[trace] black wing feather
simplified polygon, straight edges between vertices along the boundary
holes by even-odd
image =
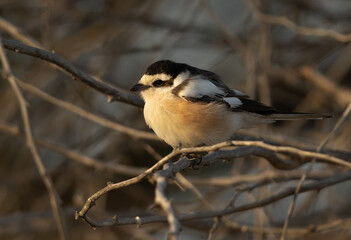
[[[234,108],[232,108],[232,111],[243,111],[260,114],[261,115],[269,115],[278,113],[280,112],[276,109],[272,107],[268,106],[265,105],[260,102],[251,99],[245,98],[239,98],[242,103],[242,105],[240,105]]]

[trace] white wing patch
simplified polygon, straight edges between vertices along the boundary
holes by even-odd
[[[216,95],[223,95],[226,93],[221,89],[219,88],[214,84],[211,81],[202,79],[191,79],[189,83],[184,87],[184,89],[179,92],[179,96],[183,97],[187,97],[200,98],[204,96],[205,95],[210,97],[214,97]]]
[[[189,79],[190,75],[190,72],[188,71],[181,73],[174,79],[174,87],[176,87],[182,83],[186,80]]]
[[[223,100],[227,102],[232,108],[238,107],[238,106],[242,105],[242,103],[240,99],[235,97],[226,97],[228,98],[223,98]]]

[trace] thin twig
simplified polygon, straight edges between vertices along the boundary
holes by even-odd
[[[171,202],[167,197],[165,193],[167,185],[167,179],[173,175],[173,167],[172,163],[169,163],[164,165],[164,169],[160,171],[159,171],[154,175],[155,183],[156,181],[155,194],[155,203],[160,205],[167,215],[167,220],[169,225],[169,229],[168,238],[174,240],[178,239],[179,235],[181,229],[179,221],[176,216],[176,214]]]
[[[201,185],[221,187],[236,186],[243,184],[255,183],[255,185],[260,184],[281,182],[285,181],[298,180],[302,177],[303,171],[299,170],[286,171],[280,172],[269,170],[259,174],[243,175],[235,175],[227,177],[203,178],[190,177],[189,179],[192,183]],[[320,172],[316,173],[310,173],[307,179],[314,180],[320,180],[330,176],[333,174],[326,172]]]
[[[332,163],[351,168],[351,163],[339,158],[325,154],[309,151],[307,151],[287,146],[276,146],[259,141],[228,141],[209,146],[200,147],[192,148],[185,148],[180,150],[179,153],[198,152],[209,152],[217,150],[221,148],[233,146],[254,146],[263,148],[278,153],[297,155],[303,158],[314,158],[319,159],[326,162]]]
[[[95,201],[108,192],[112,190],[118,189],[124,187],[134,184],[135,184],[143,180],[148,176],[161,167],[172,158],[178,154],[179,154],[179,152],[175,150],[166,156],[157,163],[147,170],[139,175],[130,179],[117,183],[108,183],[107,186],[97,192],[88,198],[88,199],[83,207],[80,211],[76,213],[76,218],[77,220],[79,216],[87,221],[86,214],[93,205],[95,205]],[[95,225],[90,224],[93,226]]]
[[[207,240],[211,240],[214,239],[214,234],[217,229],[218,228],[220,223],[220,219],[217,217],[215,218],[214,219],[214,223],[211,228],[209,232]]]
[[[21,114],[26,136],[27,145],[30,150],[35,163],[41,177],[46,187],[49,194],[50,202],[53,211],[60,236],[61,240],[67,239],[67,233],[62,214],[62,210],[60,206],[60,201],[54,185],[51,178],[48,174],[40,156],[36,146],[33,140],[32,131],[28,114],[27,109],[26,102],[24,98],[13,74],[12,73],[2,45],[2,40],[0,37],[0,56],[4,71],[4,76],[9,82],[15,94],[20,106]]]
[[[250,148],[260,147],[276,152],[287,154],[291,154],[306,158],[318,158],[330,163],[338,164],[350,167],[351,163],[345,161],[341,159],[324,154],[305,151],[290,147],[282,146],[275,146],[257,141],[228,141],[210,146],[189,148],[177,149],[172,152],[141,174],[133,178],[117,183],[110,183],[105,187],[89,197],[82,209],[76,213],[76,218],[82,218],[95,228],[97,226],[94,221],[87,217],[87,213],[95,203],[95,201],[108,192],[117,189],[135,184],[141,181],[153,173],[174,157],[182,153],[201,152],[211,152],[204,156],[199,166],[206,166],[219,159],[223,158],[224,155],[227,159],[228,156],[235,157],[240,157],[249,155],[253,152]],[[187,168],[193,164],[193,161],[183,158],[181,158],[178,162],[173,165],[173,171],[178,172]],[[218,151],[215,150],[231,146],[246,146],[244,147],[226,151],[222,150]]]
[[[108,102],[114,101],[118,101],[130,104],[139,107],[143,107],[144,103],[142,99],[135,95],[119,90],[101,82],[96,81],[93,77],[75,67],[66,60],[59,55],[54,53],[49,52],[45,50],[33,47],[27,46],[27,45],[10,40],[2,40],[4,47],[14,52],[29,55],[46,61],[56,65],[61,70],[71,75],[73,79],[78,80],[87,85],[100,92],[104,94],[108,97]]]
[[[310,162],[309,166],[305,172],[301,177],[301,178],[296,187],[295,192],[293,199],[290,204],[289,207],[286,219],[285,220],[280,240],[284,240],[285,238],[290,218],[291,219],[295,206],[298,195],[303,184],[305,180],[309,174],[315,162],[315,158]],[[345,122],[348,117],[350,116],[351,112],[351,103],[350,103],[332,130],[328,135],[321,143],[317,148],[317,152],[320,152],[326,145],[335,135]]]
[[[258,228],[261,227],[266,223],[270,223],[269,217],[268,216],[264,208],[258,208],[254,210],[254,212],[256,216],[257,222],[254,226]],[[255,200],[255,198],[251,191],[246,191],[245,194],[246,198],[251,202]],[[255,240],[257,239],[262,240],[263,236],[263,233],[256,232],[255,234],[254,232],[254,238]],[[268,236],[269,239],[276,239],[274,235],[271,233],[269,233]]]
[[[56,144],[52,143],[47,140],[36,137],[34,141],[38,146],[43,147],[54,152],[61,154],[66,157],[86,166],[94,169],[100,171],[128,176],[135,176],[140,174],[146,170],[146,168],[130,166],[113,162],[104,162],[90,157]],[[4,123],[0,121],[0,131],[20,138],[24,138],[26,136],[22,133],[21,133],[18,126],[11,125]]]
[[[276,16],[267,14],[260,12],[253,2],[252,0],[247,0],[248,5],[252,11],[254,15],[259,21],[267,23],[272,24],[283,26],[292,31],[297,33],[298,34],[308,36],[327,37],[335,40],[341,42],[350,42],[351,40],[351,33],[347,34],[343,34],[330,29],[315,28],[300,26],[286,18],[287,17],[280,16]]]
[[[51,103],[67,110],[71,112],[103,126],[111,129],[128,135],[134,138],[139,139],[145,139],[157,141],[161,141],[161,139],[154,134],[144,131],[137,130],[123,125],[104,118],[98,116],[70,103],[56,98],[42,91],[38,88],[30,84],[24,82],[18,79],[18,82],[21,88],[34,94],[47,101]]]
[[[301,236],[306,235],[310,233],[313,233],[325,231],[334,231],[339,228],[344,226],[347,230],[350,225],[351,219],[346,218],[348,219],[337,219],[334,221],[327,223],[319,225],[309,225],[308,227],[304,228],[288,228],[287,233],[287,235],[297,236]],[[236,225],[232,226],[228,225],[226,225],[233,229],[242,231],[243,232],[264,233],[269,234],[273,233],[275,234],[279,234],[282,232],[282,228],[276,227],[265,227],[259,228],[251,226],[243,225],[242,224],[241,229],[238,229]]]
[[[44,47],[38,42],[30,37],[19,28],[17,27],[13,24],[5,19],[1,17],[0,18],[0,29],[4,30],[5,31],[15,38],[24,43],[30,45],[34,47],[41,48],[43,49]]]
[[[213,210],[215,209],[213,205],[208,201],[206,200],[198,188],[194,185],[185,177],[179,172],[177,172],[174,179],[176,184],[178,185],[181,190],[187,189],[191,191],[202,204],[209,209]],[[150,145],[146,145],[145,149],[158,161],[162,158],[161,155],[156,152]],[[208,239],[211,239],[213,237],[214,233],[219,225],[220,220],[219,218],[215,218],[214,220],[215,222],[209,233]],[[232,222],[228,219],[225,217],[223,217],[223,221],[226,225],[230,226],[227,224],[229,221],[231,226],[237,225],[239,230],[241,226],[239,224]]]
[[[263,199],[236,207],[233,207],[220,210],[196,212],[176,215],[179,221],[196,220],[203,218],[210,218],[227,215],[252,209],[266,206],[270,204],[295,194],[295,187],[291,187],[285,189],[280,192]],[[167,218],[164,216],[158,216],[138,217],[138,220],[134,217],[116,217],[102,221],[98,222],[92,219],[87,215],[83,218],[90,224],[95,227],[104,227],[117,225],[144,224],[160,222],[166,222]],[[348,172],[335,174],[333,176],[323,180],[311,183],[306,184],[301,187],[300,192],[301,193],[312,191],[319,191],[327,187],[340,183],[351,180],[351,171]],[[186,162],[182,160],[174,164],[174,168],[183,167]]]
[[[343,88],[339,86],[335,83],[331,81],[320,73],[308,66],[304,66],[299,69],[300,74],[307,80],[312,83],[321,90],[322,90],[338,102],[341,106],[345,106],[349,104],[351,101],[351,91],[346,88]]]

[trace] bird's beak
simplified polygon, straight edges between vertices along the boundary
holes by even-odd
[[[140,92],[149,88],[149,86],[141,84],[135,84],[130,90],[130,91],[135,92]]]

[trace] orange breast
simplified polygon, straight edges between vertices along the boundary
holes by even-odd
[[[165,112],[164,119],[169,125],[165,128],[168,132],[163,134],[162,138],[171,142],[171,146],[177,141],[181,142],[183,147],[188,147],[214,143],[219,141],[227,139],[230,129],[229,119],[227,117],[227,110],[225,105],[213,103],[208,103],[210,104],[189,102],[179,98],[172,99],[163,100],[161,106]]]
[[[176,101],[165,101],[165,108],[169,110],[169,111],[176,119],[179,123],[181,127],[188,127],[196,129],[207,129],[211,127],[214,127],[224,121],[223,116],[224,110],[224,106],[217,104],[212,103],[208,104],[188,102],[180,99]]]

